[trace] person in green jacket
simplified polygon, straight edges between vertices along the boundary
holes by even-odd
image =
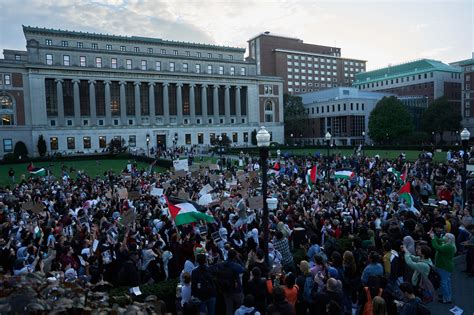
[[[432,239],[432,245],[436,252],[435,259],[435,265],[440,276],[440,282],[442,297],[438,302],[445,304],[452,304],[451,278],[452,273],[454,270],[454,258],[456,251],[455,240],[455,236],[450,233],[445,234],[444,238],[440,238],[432,232],[430,232],[430,236]]]
[[[433,264],[430,258],[429,258],[431,254],[431,250],[428,246],[424,245],[420,245],[416,246],[416,255],[411,255],[409,251],[402,245],[401,249],[404,254],[405,262],[408,267],[414,271],[411,281],[412,286],[417,287],[422,277],[427,278],[429,274],[430,268]]]

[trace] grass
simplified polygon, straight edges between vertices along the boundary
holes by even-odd
[[[71,166],[76,170],[80,170],[92,177],[98,176],[103,176],[105,171],[112,170],[116,173],[121,173],[128,163],[128,160],[120,160],[100,160],[68,161],[64,162],[60,161],[46,162],[42,162],[34,163],[35,167],[47,167],[52,164],[51,168],[52,174],[56,177],[61,177],[61,169],[64,164],[69,170]],[[27,169],[29,163],[21,163],[23,164],[0,165],[0,187],[12,184],[8,175],[9,168],[14,168],[16,183],[20,182],[23,174],[27,179],[29,175]],[[138,169],[148,169],[149,163],[137,162]],[[154,167],[155,172],[161,172],[165,169],[158,167]]]
[[[399,156],[401,152],[405,153],[407,160],[413,161],[417,159],[421,151],[415,151],[393,150],[372,150],[368,149],[363,152],[366,156],[373,157],[378,154],[382,158],[395,159]],[[327,149],[289,149],[287,150],[281,150],[282,155],[286,152],[292,153],[296,155],[314,155],[317,151],[322,155],[327,155]],[[338,149],[330,149],[330,155],[335,153],[340,154],[347,156],[353,155],[355,151],[348,149]],[[433,159],[434,162],[439,162],[446,161],[446,152],[435,152]],[[272,156],[276,156],[276,151],[272,151]]]

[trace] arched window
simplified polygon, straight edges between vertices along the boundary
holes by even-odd
[[[273,111],[273,103],[270,101],[266,101],[265,106],[265,111]]]
[[[4,94],[0,94],[0,125],[3,126],[14,125],[14,105],[13,98],[7,94],[2,93]]]

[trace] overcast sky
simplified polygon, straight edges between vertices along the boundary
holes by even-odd
[[[423,0],[413,1],[395,0],[391,1],[383,0],[372,1],[354,0],[341,1],[335,0],[265,0],[102,0],[0,0],[0,49],[26,49],[21,25],[125,35],[131,35],[242,47],[247,48],[247,40],[264,31],[301,38],[306,43],[335,46],[342,48],[342,56],[367,60],[368,70],[421,58],[429,58],[449,62],[470,58],[474,47],[473,19],[474,13],[473,0],[451,0],[439,1]]]

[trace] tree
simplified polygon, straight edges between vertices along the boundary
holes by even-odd
[[[402,103],[394,96],[385,97],[379,101],[374,109],[370,114],[369,119],[369,137],[377,143],[390,143],[394,141],[398,142],[402,139],[407,138],[414,129],[411,115]]]
[[[28,150],[24,142],[20,141],[17,141],[14,148],[14,154],[17,159],[25,159],[28,155]]]
[[[252,145],[257,145],[257,141],[256,134],[257,136],[257,131],[255,128],[251,133],[251,141]]]
[[[432,132],[440,134],[440,142],[443,142],[443,132],[448,131],[455,131],[461,129],[461,122],[462,118],[459,106],[449,102],[446,97],[437,98],[427,109],[422,116],[422,127],[424,131],[428,132],[428,134],[432,134]]]
[[[47,150],[46,141],[44,139],[43,135],[40,135],[38,139],[37,145],[38,151],[41,157],[45,156]]]
[[[305,130],[306,124],[305,120],[308,118],[308,113],[304,107],[301,96],[296,96],[285,94],[284,97],[284,116],[285,132],[287,137],[291,134],[298,135],[303,134]]]

